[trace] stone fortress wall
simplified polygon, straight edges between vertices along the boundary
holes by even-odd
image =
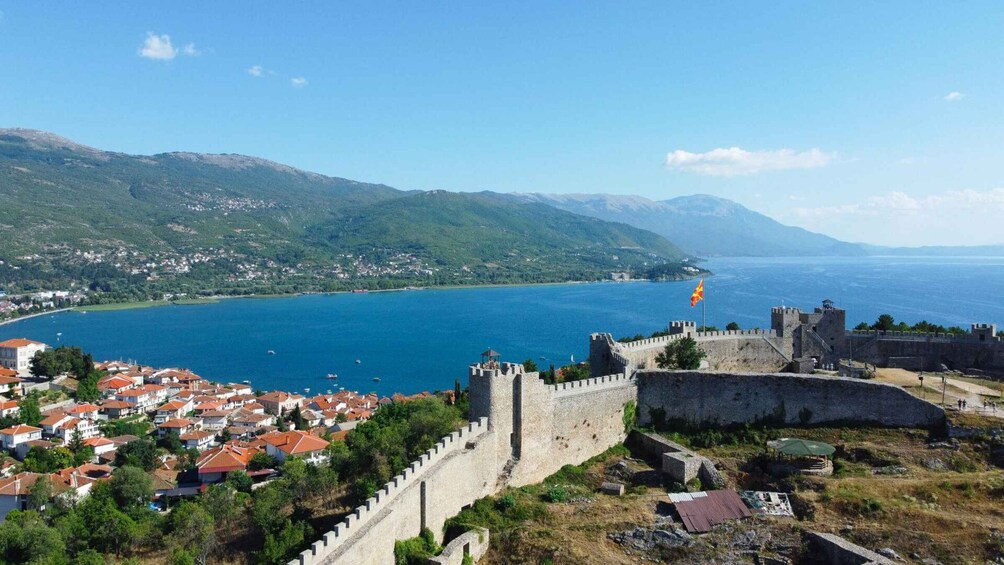
[[[478,499],[495,493],[505,487],[538,483],[567,464],[577,464],[623,441],[626,436],[623,414],[626,404],[636,398],[635,380],[624,373],[547,386],[537,372],[526,372],[520,363],[478,364],[470,366],[471,424],[446,437],[407,468],[289,565],[342,564],[380,565],[394,563],[394,541],[418,536],[423,528],[429,528],[442,541],[444,522]]]
[[[629,402],[637,402],[639,423],[650,424],[654,408],[667,418],[707,425],[722,425],[782,417],[787,424],[858,423],[925,428],[944,421],[944,412],[936,406],[911,396],[897,387],[851,379],[775,373],[793,363],[803,368],[806,353],[815,353],[824,362],[835,358],[855,333],[843,332],[843,317],[820,309],[810,314],[783,308],[773,310],[771,330],[697,333],[692,321],[671,325],[672,336],[619,345],[608,334],[593,334],[590,339],[590,360],[594,378],[551,386],[518,364],[487,361],[469,367],[471,423],[439,442],[296,559],[290,565],[392,564],[394,541],[414,537],[427,527],[442,541],[444,521],[478,499],[507,487],[537,483],[567,464],[578,464],[625,440],[624,412]],[[716,372],[654,371],[654,356],[670,341],[692,335],[708,352]],[[989,327],[974,338],[934,340],[896,335],[859,337],[877,343],[934,343],[971,348],[983,355],[988,347],[999,356],[1000,340]],[[879,355],[913,351],[873,343]],[[768,373],[735,373],[736,366],[751,367]]]
[[[922,370],[937,370],[943,365],[954,370],[977,369],[996,372],[1004,371],[1004,340],[996,335],[995,324],[972,324],[970,334],[955,335],[884,331],[846,331],[846,312],[825,300],[823,305],[808,313],[792,307],[776,307],[771,309],[771,326],[769,330],[697,332],[695,323],[690,321],[672,321],[669,326],[670,335],[624,343],[615,342],[609,334],[592,334],[590,341],[590,364],[593,375],[656,368],[655,358],[669,342],[691,336],[707,354],[705,369],[724,371],[786,372],[810,372],[814,367],[837,366],[841,359],[852,359],[879,366],[901,367]]]
[[[913,396],[898,386],[849,378],[787,374],[740,373],[644,370],[635,374],[638,385],[638,421],[641,426],[651,426],[658,414],[668,422],[677,421],[700,427],[733,425],[761,421],[771,421],[789,426],[850,423],[895,427],[930,428],[944,423],[944,411],[936,405]]]

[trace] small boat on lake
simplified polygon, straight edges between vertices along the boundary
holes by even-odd
[[[330,373],[326,375],[326,378],[330,380],[334,380],[338,378],[338,375],[335,373]]]
[[[361,364],[361,359],[357,359],[359,358],[355,359],[355,363],[357,364]]]
[[[275,351],[270,349],[270,350],[267,351],[267,355],[275,355],[276,353]]]
[[[374,377],[372,380],[375,382],[380,382],[380,377]]]

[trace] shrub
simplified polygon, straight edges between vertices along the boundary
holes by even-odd
[[[504,512],[516,506],[516,501],[515,497],[511,494],[506,494],[499,498],[496,502],[496,506],[499,510]]]
[[[545,493],[544,497],[548,502],[557,503],[565,502],[568,498],[568,492],[562,485],[552,485]]]

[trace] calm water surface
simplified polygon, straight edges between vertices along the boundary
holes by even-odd
[[[456,377],[465,381],[466,367],[488,346],[500,351],[506,361],[532,358],[542,365],[586,359],[589,333],[603,331],[617,336],[651,332],[676,319],[700,320],[700,306],[691,310],[688,299],[695,281],[659,283],[610,283],[304,296],[284,298],[226,300],[216,304],[86,313],[69,312],[35,318],[0,327],[0,338],[25,337],[50,343],[79,345],[99,359],[126,359],[158,366],[184,366],[211,380],[232,381],[250,380],[256,388],[315,392],[342,387],[352,390],[392,393],[451,388]],[[705,281],[708,323],[721,327],[733,320],[745,328],[769,326],[769,308],[781,304],[810,309],[828,297],[847,310],[849,324],[875,319],[881,313],[892,313],[897,319],[966,326],[975,321],[1004,323],[1004,258],[846,258],[722,259],[704,264],[716,274]],[[340,376],[336,382],[323,378],[332,371]]]

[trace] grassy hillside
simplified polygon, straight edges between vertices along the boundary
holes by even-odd
[[[576,215],[539,204],[519,203],[490,194],[418,193],[311,173],[251,156],[180,153],[139,156],[101,151],[44,132],[0,129],[0,260],[0,284],[6,291],[75,285],[136,297],[168,292],[212,293],[285,292],[363,287],[498,282],[535,282],[598,278],[613,270],[639,269],[680,261],[684,253],[660,236],[635,228]]]

